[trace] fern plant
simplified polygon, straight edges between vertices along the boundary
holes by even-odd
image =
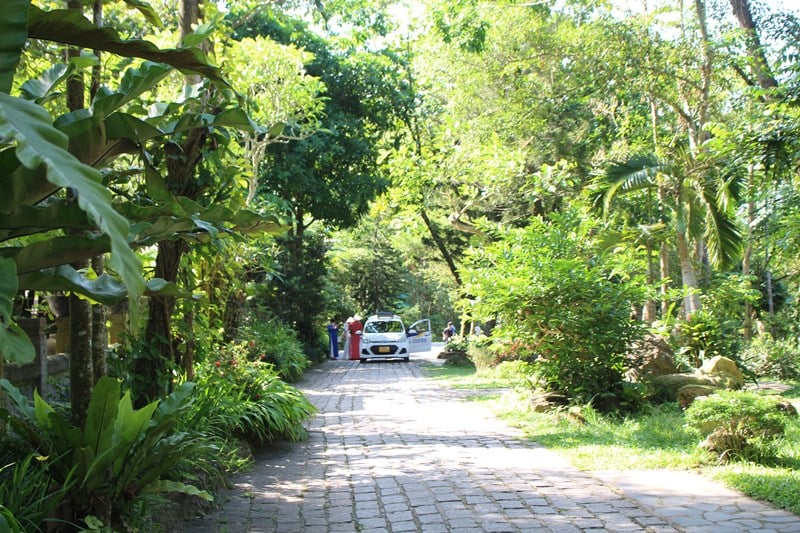
[[[66,486],[75,478],[66,496],[74,513],[71,519],[123,528],[125,516],[135,501],[144,495],[165,492],[179,492],[211,500],[211,495],[191,485],[169,477],[182,458],[191,454],[196,441],[196,433],[175,430],[180,418],[186,414],[191,403],[195,387],[193,383],[185,383],[161,402],[155,401],[138,410],[133,408],[130,392],[121,395],[120,382],[104,375],[96,384],[88,408],[84,428],[73,427],[65,416],[55,410],[35,392],[33,404],[7,380],[0,380],[0,388],[6,392],[16,408],[14,414],[6,414],[6,420],[16,432],[31,445],[48,467],[55,481]]]

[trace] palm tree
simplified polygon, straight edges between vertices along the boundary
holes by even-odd
[[[605,213],[609,210],[612,201],[619,194],[645,190],[657,190],[663,222],[670,224],[673,228],[679,257],[684,296],[684,313],[688,317],[701,309],[693,249],[707,249],[709,262],[714,266],[725,267],[734,263],[739,256],[741,247],[741,234],[732,217],[738,183],[734,180],[724,181],[711,167],[700,164],[699,160],[691,157],[684,151],[679,151],[674,161],[663,161],[652,153],[636,154],[624,160],[612,164],[594,182],[600,192]]]

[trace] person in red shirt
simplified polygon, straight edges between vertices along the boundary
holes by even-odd
[[[348,326],[348,330],[350,333],[349,358],[351,360],[360,360],[360,340],[362,332],[362,328],[361,317],[357,314],[353,316],[353,321]]]

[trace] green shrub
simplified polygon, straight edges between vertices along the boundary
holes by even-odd
[[[468,337],[463,337],[460,335],[454,335],[445,342],[444,350],[452,352],[461,352],[466,353],[470,346],[470,342]]]
[[[742,353],[741,358],[749,369],[758,376],[764,376],[786,381],[800,379],[800,349],[796,343],[780,339],[776,340],[767,335],[763,335],[754,339]]]
[[[580,214],[572,211],[556,215],[558,222],[533,219],[527,228],[507,231],[495,242],[479,250],[473,250],[465,272],[465,293],[472,295],[471,308],[475,316],[497,317],[498,326],[492,330],[492,337],[498,340],[496,347],[499,360],[520,359],[535,364],[539,385],[548,390],[563,393],[576,403],[589,403],[596,395],[619,390],[628,346],[641,332],[639,325],[630,319],[630,301],[640,301],[636,286],[614,278],[593,253],[584,249],[585,241],[579,236]]]
[[[73,514],[69,519],[75,522],[80,520],[123,529],[125,519],[136,500],[146,494],[165,492],[179,492],[211,500],[210,495],[174,478],[175,467],[183,458],[191,455],[197,444],[196,434],[176,430],[180,418],[186,415],[194,393],[194,384],[186,383],[162,401],[155,401],[138,410],[134,409],[129,391],[122,395],[119,380],[105,376],[95,386],[87,411],[85,427],[72,427],[65,416],[55,410],[35,392],[33,405],[8,380],[0,380],[0,386],[14,403],[15,412],[6,417],[13,430],[29,443],[47,465],[48,470],[55,481],[63,486],[70,486],[67,494]]]
[[[290,383],[300,379],[310,363],[294,330],[274,319],[260,320],[253,317],[240,330],[240,337],[246,340],[249,351],[248,359],[252,361],[256,360],[273,364],[281,378]]]
[[[53,521],[54,512],[64,499],[74,482],[74,478],[70,477],[65,484],[58,483],[49,473],[46,462],[37,454],[30,454],[22,460],[0,468],[0,503],[0,515],[4,516],[8,523],[5,530],[0,520],[0,531],[38,532],[47,530],[47,523]]]
[[[706,439],[702,445],[709,450],[715,452],[724,460],[741,459],[761,461],[773,458],[773,442],[783,437],[789,417],[786,411],[779,409],[778,402],[775,397],[761,395],[753,392],[737,391],[722,391],[710,396],[698,398],[686,411],[686,423],[693,431]]]
[[[284,383],[271,363],[249,360],[250,347],[245,342],[231,344],[221,347],[214,357],[209,357],[197,367],[198,401],[194,407],[194,416],[203,419],[206,429],[213,434],[223,437],[233,435],[253,443],[262,443],[282,437],[298,440],[306,436],[302,423],[316,411],[313,406],[296,388]]]
[[[677,340],[679,346],[676,352],[676,356],[691,367],[698,368],[706,361],[716,356],[723,356],[735,360],[737,356],[738,349],[736,343],[731,340],[736,336],[726,329],[718,318],[709,312],[703,310],[695,313],[688,320],[679,322]]]

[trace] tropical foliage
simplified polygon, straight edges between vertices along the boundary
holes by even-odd
[[[666,339],[679,361],[695,366],[718,354],[743,364],[753,377],[792,378],[798,370],[798,138],[798,14],[758,0],[723,2],[661,0],[643,6],[583,0],[532,4],[439,0],[411,5],[354,0],[308,3],[231,2],[139,0],[58,3],[47,0],[8,0],[0,26],[0,288],[0,365],[32,362],[35,348],[17,323],[50,294],[70,294],[70,403],[63,420],[47,415],[38,425],[70,423],[69,435],[92,433],[92,390],[111,391],[107,408],[142,413],[195,385],[194,399],[175,429],[190,435],[199,416],[214,421],[201,438],[223,458],[237,448],[230,435],[257,443],[280,437],[300,438],[312,407],[288,382],[325,356],[324,323],[356,314],[392,310],[408,321],[429,317],[437,332],[451,319],[461,328],[461,346],[483,367],[511,360],[525,369],[523,383],[562,393],[573,403],[591,402],[598,409],[632,406],[625,353],[644,330]],[[104,313],[109,306],[128,308],[126,334],[109,358]],[[0,520],[22,529],[46,514],[50,501],[30,511],[2,504]],[[137,505],[123,498],[118,507],[86,494],[101,522],[114,521]],[[5,476],[26,470],[66,483],[68,467],[36,469],[19,452]],[[105,377],[109,373],[123,380],[118,392]]]

